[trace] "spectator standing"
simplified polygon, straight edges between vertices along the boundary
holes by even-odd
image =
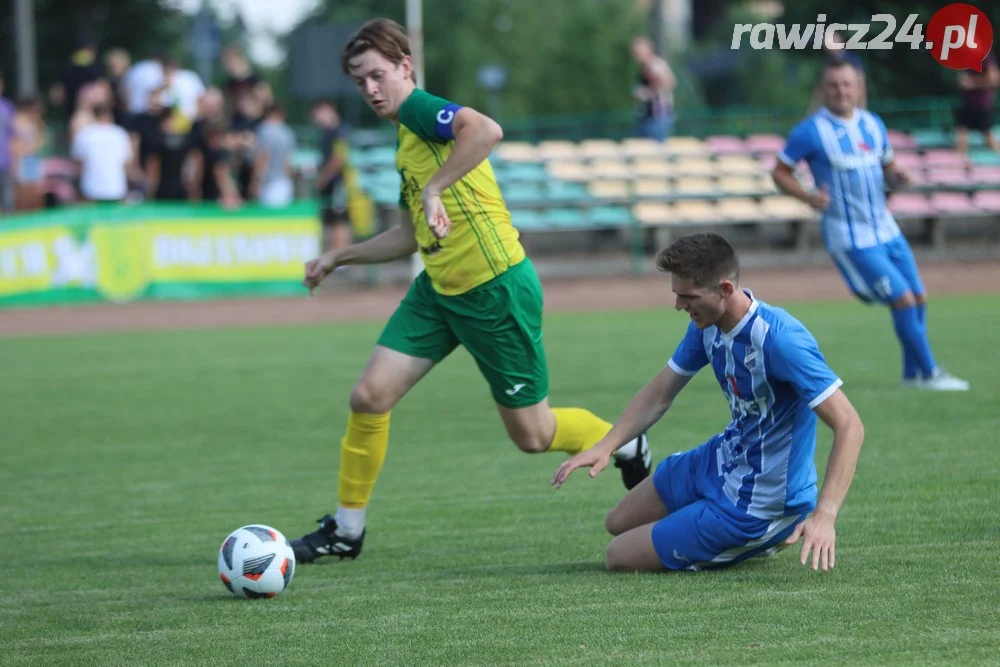
[[[271,208],[279,208],[289,205],[294,200],[294,186],[291,173],[291,158],[295,148],[295,138],[293,133],[285,122],[284,112],[280,106],[273,105],[268,110],[257,134],[254,168],[251,192],[262,205]]]
[[[671,134],[674,116],[673,107],[673,91],[676,85],[676,78],[666,61],[655,52],[652,42],[647,37],[636,37],[631,43],[631,55],[640,68],[638,84],[633,90],[633,96],[637,102],[637,121],[636,134],[640,137],[663,141]]]
[[[15,207],[14,163],[13,144],[15,133],[15,118],[16,110],[13,102],[3,95],[4,91],[4,84],[3,73],[0,71],[0,214],[13,211]]]
[[[320,132],[318,149],[320,154],[320,160],[315,181],[315,186],[319,200],[319,209],[323,231],[323,240],[324,250],[343,247],[352,243],[352,233],[349,215],[349,199],[345,173],[348,165],[349,149],[346,129],[342,124],[338,109],[333,102],[322,100],[313,105],[311,112],[313,122]]]
[[[15,117],[14,154],[16,158],[16,200],[18,210],[37,210],[44,206],[44,188],[45,172],[44,161],[42,153],[47,139],[47,132],[43,117],[42,103],[39,99],[32,97],[19,100]]]
[[[93,109],[94,122],[81,128],[72,141],[71,157],[80,164],[80,194],[87,200],[97,202],[121,202],[128,193],[127,169],[133,155],[130,139],[126,131],[114,123],[113,111],[109,105],[100,105]]]
[[[993,113],[997,90],[1000,85],[1000,67],[992,50],[982,64],[982,73],[969,70],[960,72],[958,82],[962,92],[960,106],[955,110],[956,132],[956,148],[963,153],[968,153],[968,130],[977,131],[983,133],[986,145],[994,151],[1000,151],[992,131],[993,123]]]

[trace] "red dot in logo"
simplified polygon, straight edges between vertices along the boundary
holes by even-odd
[[[954,70],[974,69],[977,73],[982,71],[982,64],[991,49],[993,40],[993,29],[986,14],[973,5],[962,3],[953,3],[942,8],[933,15],[927,26],[926,42],[931,46],[930,51],[935,60],[942,65]]]

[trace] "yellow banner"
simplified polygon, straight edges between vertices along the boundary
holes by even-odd
[[[0,296],[34,293],[62,287],[88,287],[93,285],[93,252],[89,244],[79,242],[67,228],[61,227],[3,230],[0,222],[0,281]]]
[[[4,230],[0,227],[0,297],[21,295],[68,287],[96,290],[101,296],[112,301],[128,301],[141,296],[151,284],[164,283],[252,283],[299,282],[303,275],[303,264],[320,254],[320,226],[315,219],[308,217],[241,217],[235,220],[199,219],[142,221],[131,224],[95,224],[79,236],[62,226]]]

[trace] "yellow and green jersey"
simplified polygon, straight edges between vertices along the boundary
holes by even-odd
[[[452,123],[460,106],[416,88],[401,106],[398,119],[396,166],[401,178],[400,206],[409,210],[413,219],[417,241],[428,276],[435,291],[445,295],[462,294],[500,275],[523,260],[525,255],[489,161],[485,160],[440,195],[452,225],[449,235],[443,239],[436,239],[427,224],[422,201],[423,189],[449,156],[454,146]]]

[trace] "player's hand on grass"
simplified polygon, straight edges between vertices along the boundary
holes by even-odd
[[[591,467],[589,474],[592,479],[610,464],[610,454],[606,453],[601,447],[597,446],[572,457],[559,466],[552,479],[552,484],[559,489],[571,473],[578,468],[585,467]]]
[[[827,513],[821,512],[815,512],[800,524],[796,528],[790,537],[786,540],[786,544],[795,544],[800,538],[804,538],[800,559],[801,565],[806,565],[811,551],[812,555],[811,565],[813,570],[821,569],[825,571],[833,569],[835,564],[835,538],[834,517]]]
[[[445,238],[450,233],[451,223],[439,194],[429,190],[425,190],[423,194],[423,207],[427,223],[432,232],[437,239]]]
[[[312,296],[314,291],[326,276],[330,274],[337,266],[336,256],[332,252],[328,252],[315,259],[311,260],[305,264],[305,276],[302,284],[309,288],[310,296]]]
[[[818,191],[814,192],[809,195],[809,205],[819,211],[824,211],[829,206],[831,199],[829,195],[827,187],[823,186]]]

